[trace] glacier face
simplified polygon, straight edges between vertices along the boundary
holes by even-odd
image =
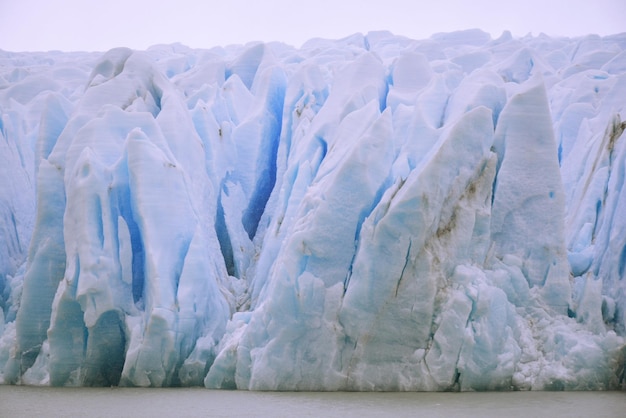
[[[141,52],[120,48],[104,53],[0,53],[1,183],[0,188],[0,382],[7,384],[165,386],[188,385],[259,390],[472,390],[623,389],[626,351],[626,206],[625,179],[626,35],[572,39],[528,36],[517,40],[506,33],[496,40],[476,29],[418,41],[379,32],[336,40],[311,40],[299,49],[276,43],[193,50],[180,45],[157,46]]]

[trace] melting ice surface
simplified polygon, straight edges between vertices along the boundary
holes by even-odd
[[[506,33],[497,39],[475,29],[416,41],[380,32],[337,40],[311,40],[299,49],[276,43],[194,50],[178,45],[153,47],[143,52],[117,48],[106,53],[0,53],[0,306],[0,382],[66,386],[188,386],[266,390],[382,390],[623,389],[626,334],[626,137],[626,35],[572,39],[528,36],[517,40]]]

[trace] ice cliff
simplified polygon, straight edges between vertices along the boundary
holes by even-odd
[[[277,43],[194,50],[178,45],[152,47],[145,52],[118,48],[104,53],[0,53],[0,382],[7,384],[162,386],[188,385],[259,390],[473,390],[616,389],[625,387],[626,327],[626,122],[626,34],[576,39],[503,35],[497,39],[474,29],[417,41],[381,32],[335,40],[313,39],[298,49]]]

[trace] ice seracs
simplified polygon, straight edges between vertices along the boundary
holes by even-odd
[[[626,218],[624,206],[626,35],[574,39],[503,35],[496,40],[476,29],[416,41],[380,32],[337,40],[311,40],[298,49],[276,43],[193,50],[180,45],[158,46],[142,52],[119,47],[104,54],[0,52],[0,155],[3,182],[0,188],[0,378],[2,383],[68,386],[192,386],[262,390],[474,390],[623,389],[626,346]]]

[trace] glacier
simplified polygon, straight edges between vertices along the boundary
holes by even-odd
[[[359,33],[340,40],[312,39],[298,49],[281,43],[254,43],[202,50],[179,45],[158,45],[141,52],[121,47],[105,52],[0,52],[0,384],[67,386],[204,386],[208,388],[261,390],[456,391],[489,390],[606,390],[626,388],[626,139],[626,34],[561,38],[543,35],[515,38],[507,31],[496,39],[477,29],[413,40],[386,32]]]

